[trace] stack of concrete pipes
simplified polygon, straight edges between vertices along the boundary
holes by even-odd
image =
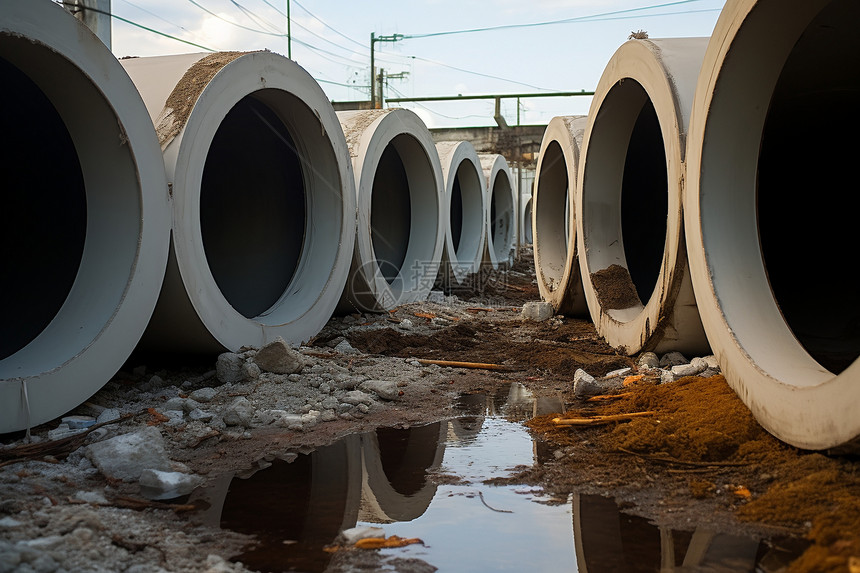
[[[532,202],[536,270],[542,297],[562,313],[589,313],[600,335],[619,351],[632,355],[645,351],[714,352],[728,381],[763,426],[779,438],[798,447],[812,449],[856,447],[860,433],[860,307],[852,302],[858,289],[844,268],[858,242],[854,222],[857,204],[854,129],[859,124],[860,76],[853,72],[860,57],[860,3],[845,0],[727,0],[711,39],[631,40],[620,47],[605,68],[587,117],[556,117],[550,122],[543,141]]]
[[[468,142],[434,144],[427,128],[415,114],[403,109],[336,113],[316,81],[296,63],[270,52],[197,54],[116,60],[102,43],[60,6],[48,0],[5,0],[0,7],[0,73],[5,127],[9,142],[0,161],[4,190],[2,221],[3,277],[0,302],[0,433],[21,430],[52,419],[85,401],[116,373],[135,348],[172,353],[211,353],[263,345],[279,336],[296,346],[317,334],[334,312],[381,311],[426,298],[435,283],[450,288],[460,285],[485,259],[508,263],[514,247],[514,203],[504,198],[511,189],[509,169],[501,157],[481,158]]]

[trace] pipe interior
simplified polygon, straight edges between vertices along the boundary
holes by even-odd
[[[668,197],[667,168],[663,138],[656,112],[644,88],[635,80],[627,78],[610,89],[603,101],[592,126],[583,179],[582,203],[585,240],[584,250],[592,273],[617,264],[626,269],[640,301],[649,301],[655,289],[662,265],[667,231]]]
[[[452,185],[452,189],[449,210],[449,227],[453,246],[456,253],[458,251],[463,229],[463,198],[459,178],[456,176]]]
[[[535,249],[540,252],[541,271],[547,283],[551,284],[561,282],[566,266],[568,244],[567,235],[569,224],[567,196],[570,185],[568,178],[568,168],[560,144],[554,140],[549,143],[542,156],[536,194],[539,199],[535,204],[535,227],[540,230],[535,238]]]
[[[0,107],[8,112],[0,114],[0,125],[7,138],[14,138],[14,145],[5,145],[0,158],[0,177],[6,190],[0,223],[0,256],[6,277],[0,285],[0,359],[10,356],[34,340],[55,317],[68,296],[80,266],[87,226],[87,200],[82,171],[74,142],[56,108],[38,86],[22,71],[0,57],[0,77],[4,86],[0,93]]]
[[[529,199],[526,204],[523,217],[523,237],[526,244],[531,244],[533,241],[533,234],[531,222],[532,220],[532,201],[533,200]]]
[[[271,107],[251,94],[236,103],[218,127],[207,154],[200,191],[200,225],[207,262],[217,286],[232,307],[246,318],[253,318],[264,313],[280,299],[294,276],[302,251],[306,228],[306,193],[302,167],[293,137],[285,124]]]
[[[648,301],[657,284],[665,247],[668,206],[668,185],[664,141],[655,109],[651,100],[647,98],[634,126],[627,149],[621,196],[621,214],[622,236],[629,239],[623,242],[628,271],[641,301]]]
[[[0,33],[0,98],[6,106],[2,121],[7,142],[0,160],[5,205],[0,209],[3,268],[9,271],[0,285],[0,345],[0,378],[33,377],[78,357],[111,323],[124,300],[138,260],[142,228],[142,195],[138,167],[128,135],[122,130],[116,112],[99,85],[72,60],[80,55],[72,49],[69,57],[28,38]],[[132,339],[136,333],[121,333]]]
[[[857,189],[857,136],[860,120],[856,105],[860,97],[860,76],[852,72],[860,59],[860,39],[851,23],[860,21],[860,5],[855,1],[845,0],[831,2],[807,27],[788,56],[774,90],[763,131],[758,166],[757,208],[759,239],[770,287],[785,321],[801,345],[822,367],[839,374],[860,356],[860,304],[856,301],[858,289],[850,270],[860,242],[856,230],[860,199]]]
[[[512,201],[512,191],[509,178],[501,171],[496,174],[493,182],[491,198],[490,229],[492,244],[498,259],[507,259],[511,245],[511,238],[513,234],[513,216],[515,208]]]
[[[455,247],[456,256],[459,262],[467,262],[475,260],[480,255],[482,233],[485,222],[484,204],[483,200],[485,191],[480,168],[476,168],[474,163],[465,159],[459,165],[456,173],[455,186],[459,187],[462,209],[462,223],[459,235],[459,240]]]
[[[401,271],[407,252],[411,231],[411,211],[410,189],[406,169],[393,141],[387,145],[380,158],[374,175],[371,202],[371,239],[378,267],[387,282],[391,284]]]

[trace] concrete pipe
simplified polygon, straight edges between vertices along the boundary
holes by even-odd
[[[0,105],[5,110],[0,121],[7,141],[0,162],[5,192],[0,217],[0,241],[4,273],[0,294],[0,433],[21,430],[55,418],[89,398],[114,375],[136,346],[152,313],[164,275],[168,249],[170,223],[167,187],[158,142],[145,108],[131,81],[105,46],[63,8],[47,0],[4,0],[0,12]]]
[[[857,288],[845,270],[858,244],[854,220],[857,213],[855,131],[860,77],[853,72],[860,47],[855,25],[860,19],[860,4],[849,0],[739,1],[727,1],[707,50],[693,108],[689,141],[685,223],[694,286],[705,329],[728,381],[763,426],[784,441],[802,448],[823,449],[857,441],[860,436],[860,328],[860,306],[853,304]]]
[[[513,265],[516,252],[517,222],[517,206],[514,181],[508,163],[502,155],[496,154],[479,154],[482,170],[486,183],[487,195],[486,250],[485,260],[489,262],[493,269],[498,269],[499,265],[508,266]]]
[[[573,192],[578,174],[582,138],[589,118],[583,116],[562,116],[551,119],[543,136],[536,172],[532,200],[532,218],[531,223],[536,275],[539,291],[543,300],[552,304],[556,312],[563,314],[584,315],[588,312],[580,278],[575,230],[570,234],[570,224],[576,220],[573,203]]]
[[[426,299],[438,273],[444,239],[442,177],[438,157],[429,130],[417,115],[406,109],[350,111],[337,113],[346,138],[354,171],[358,218],[350,275],[338,308],[339,312],[385,311],[400,305]]]
[[[445,210],[447,214],[445,229],[444,247],[440,272],[440,282],[447,288],[464,286],[468,275],[478,272],[483,258],[486,239],[486,195],[480,160],[472,144],[466,141],[442,142],[436,144],[441,164],[445,192],[444,196]]]
[[[583,140],[579,180],[575,191],[576,229],[584,291],[592,319],[599,334],[617,349],[630,355],[646,349],[661,352],[673,350],[694,354],[707,352],[708,346],[695,303],[689,273],[683,231],[682,199],[686,135],[695,84],[708,40],[704,38],[633,40],[622,45],[610,59],[596,90]]]
[[[522,198],[522,204],[520,218],[521,240],[523,244],[533,244],[532,212],[532,195],[524,195]]]
[[[147,349],[208,353],[245,346],[260,347],[278,336],[295,345],[318,333],[334,311],[346,280],[355,229],[355,196],[345,140],[330,102],[312,77],[293,61],[269,52],[235,52],[128,59],[122,62],[143,96],[160,140],[173,200],[172,246],[165,285],[144,341]]]
[[[380,428],[361,436],[362,452],[362,498],[358,520],[363,522],[380,523],[390,523],[394,521],[412,521],[424,514],[435,496],[438,487],[428,476],[440,467],[444,456],[448,423],[436,423],[404,429]]]

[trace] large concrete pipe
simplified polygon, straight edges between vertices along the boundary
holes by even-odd
[[[532,195],[523,195],[522,200],[520,218],[521,240],[523,244],[533,244],[532,213]]]
[[[482,169],[486,184],[487,200],[486,243],[485,260],[489,261],[493,269],[497,269],[501,266],[513,266],[516,252],[517,224],[517,213],[516,189],[510,169],[503,155],[496,154],[479,154]]]
[[[552,304],[556,312],[563,314],[584,315],[588,313],[580,275],[575,230],[570,233],[570,225],[576,221],[573,202],[573,192],[578,174],[582,139],[588,120],[586,116],[561,116],[552,118],[544,132],[536,171],[532,199],[532,226],[535,269],[539,291],[543,300]]]
[[[406,109],[350,111],[337,113],[346,138],[354,170],[358,214],[352,265],[338,310],[344,312],[384,311],[405,304],[426,299],[438,273],[444,239],[442,180],[441,169],[433,141],[428,129],[417,115]]]
[[[259,347],[279,336],[296,345],[316,334],[331,316],[346,282],[355,230],[355,196],[345,140],[330,102],[310,75],[291,60],[269,52],[234,52],[127,59],[122,62],[142,94],[158,133],[173,200],[172,247],[163,291],[144,341],[148,349],[205,353],[248,346]]]
[[[697,88],[690,127],[685,222],[695,291],[707,335],[728,381],[763,426],[783,440],[799,447],[817,449],[841,445],[860,437],[860,327],[860,306],[853,303],[858,288],[848,274],[857,240],[855,219],[860,199],[856,190],[856,134],[860,78],[855,72],[860,44],[855,25],[860,21],[860,4],[851,0],[729,1],[724,8],[708,48]]]
[[[0,250],[4,272],[0,295],[0,433],[24,429],[57,417],[87,399],[112,377],[137,345],[155,306],[167,261],[170,222],[167,188],[158,142],[142,100],[122,68],[103,44],[63,8],[47,0],[4,0],[0,11],[0,105],[5,110],[0,121],[6,143],[0,156],[4,203],[0,213]]]
[[[440,272],[440,282],[448,288],[463,286],[468,275],[478,272],[483,258],[486,239],[486,196],[480,160],[472,144],[466,141],[442,142],[436,144],[443,174],[446,218],[444,247]]]
[[[683,232],[682,200],[686,134],[695,85],[708,39],[702,38],[632,40],[622,45],[610,59],[596,90],[583,140],[579,179],[575,192],[576,228],[584,290],[591,316],[599,334],[612,346],[630,355],[643,350],[665,351],[672,350],[695,354],[706,352],[708,345],[697,310],[689,274]]]

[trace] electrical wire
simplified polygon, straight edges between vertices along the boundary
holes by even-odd
[[[571,23],[592,22],[618,18],[610,18],[623,14],[632,14],[638,12],[704,1],[702,0],[675,0],[675,1],[635,8],[619,10],[596,14],[549,21],[520,24],[511,24],[495,26],[419,34],[413,34],[403,35],[404,39],[412,39],[433,37],[449,35],[512,29],[526,28]],[[683,14],[687,12],[676,12],[675,14]]]
[[[135,22],[117,15],[111,12],[87,6],[86,10],[109,16],[114,19],[155,34],[170,39],[211,52],[215,52],[219,50],[189,41]],[[61,1],[57,2],[65,7],[77,7],[79,6],[70,2]]]
[[[561,91],[536,86],[523,82],[502,77],[457,67],[437,61],[417,56],[407,56],[410,58],[440,66],[465,73],[487,78],[494,79],[514,84],[516,84],[532,88],[541,91]]]

